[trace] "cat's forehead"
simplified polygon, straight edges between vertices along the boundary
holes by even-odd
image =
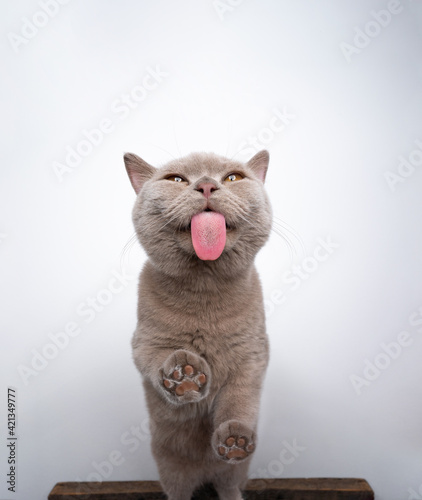
[[[244,164],[210,153],[194,153],[190,155],[170,162],[160,168],[160,172],[167,173],[184,175],[192,179],[199,178],[205,175],[219,177],[222,175],[227,174],[234,170],[242,168]]]

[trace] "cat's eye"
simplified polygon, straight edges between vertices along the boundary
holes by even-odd
[[[171,181],[180,183],[187,182],[183,177],[176,175],[172,175],[166,178],[166,179]]]
[[[231,173],[223,180],[226,182],[232,182],[241,180],[244,178],[241,174],[237,173]]]

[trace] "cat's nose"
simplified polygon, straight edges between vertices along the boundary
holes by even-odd
[[[195,189],[203,194],[206,199],[210,197],[212,192],[218,189],[218,188],[215,183],[207,182],[202,182],[197,185]]]

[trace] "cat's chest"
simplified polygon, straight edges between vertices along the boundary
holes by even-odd
[[[187,348],[206,358],[230,357],[230,354],[235,354],[235,350],[243,343],[245,350],[247,344],[245,336],[242,332],[233,332],[232,335],[228,335],[213,331],[213,332],[197,329],[196,331],[190,332],[183,332],[182,337],[174,340],[177,341],[183,339],[184,348]]]
[[[234,332],[231,336],[223,335],[212,335],[208,332],[199,330],[185,335],[183,348],[195,353],[204,358],[213,369],[214,377],[216,381],[220,380],[220,382],[226,380],[232,372],[236,372],[251,358],[252,340],[247,341],[244,334],[240,332]]]
[[[194,352],[203,357],[215,366],[231,364],[238,364],[253,357],[253,353],[264,349],[259,346],[263,330],[263,324],[250,308],[248,311],[239,311],[235,314],[229,314],[221,309],[220,314],[206,310],[199,311],[195,314],[188,314],[179,310],[167,310],[165,314],[155,310],[154,330],[143,329],[143,342],[154,344],[158,348],[184,349]]]
[[[201,293],[185,289],[181,286],[170,288],[168,283],[162,284],[152,276],[147,277],[145,271],[140,284],[139,309],[139,324],[142,341],[158,349],[188,349],[216,363],[231,361],[238,363],[245,359],[250,359],[256,351],[265,350],[260,345],[265,334],[263,308],[259,282],[255,273],[242,281],[241,286],[227,283],[223,287],[209,291],[204,286]]]

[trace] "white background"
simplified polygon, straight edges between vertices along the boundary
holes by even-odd
[[[146,257],[136,244],[122,252],[132,235],[131,210],[135,197],[123,166],[122,153],[135,152],[156,166],[192,151],[206,150],[246,160],[254,153],[253,136],[272,153],[267,185],[276,217],[291,226],[304,245],[291,235],[296,251],[291,257],[285,242],[276,232],[256,259],[264,287],[272,355],[262,400],[260,442],[250,470],[254,477],[366,477],[380,500],[422,498],[421,327],[408,321],[422,316],[422,268],[422,153],[415,141],[422,141],[422,6],[419,0],[278,1],[270,0],[89,1],[71,0],[46,19],[38,1],[2,2],[1,29],[1,58],[2,138],[0,200],[1,332],[1,385],[0,410],[1,462],[0,497],[43,500],[57,481],[158,479],[149,448],[146,413],[140,378],[131,359],[130,341],[136,320],[136,276]],[[9,386],[18,391],[18,493],[6,493],[6,405]],[[109,129],[88,154],[83,131],[96,129],[107,118]],[[69,148],[85,151],[79,163],[58,176],[58,163],[64,165]],[[403,330],[409,333],[407,344],[392,360],[381,345],[396,342]],[[116,293],[104,292],[118,271],[131,277]],[[139,99],[127,113],[121,109],[123,96],[132,92]],[[318,252],[319,261],[311,257],[322,241],[332,241],[331,253]],[[76,337],[57,335],[73,322],[81,329]],[[95,313],[87,301],[89,296],[107,303]],[[400,157],[413,161],[399,176]],[[62,340],[62,348],[52,348],[51,334]],[[145,76],[153,69],[162,73],[155,82]],[[274,109],[288,117],[285,124],[274,118]],[[287,443],[297,448],[296,456],[283,451]],[[41,26],[30,31],[24,18]],[[293,269],[305,276],[293,283]],[[40,361],[43,351],[50,359]]]

